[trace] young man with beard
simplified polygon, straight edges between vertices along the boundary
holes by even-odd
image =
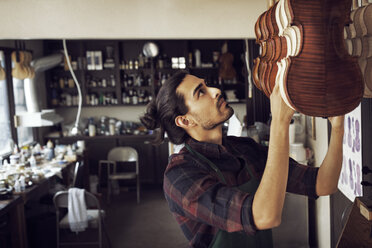
[[[289,125],[294,112],[285,104],[280,95],[279,88],[275,87],[270,97],[272,118],[270,132],[269,149],[256,143],[251,138],[223,137],[222,124],[232,116],[233,110],[224,100],[219,89],[209,87],[203,79],[194,76],[185,71],[180,71],[173,76],[163,85],[155,99],[148,105],[146,113],[140,120],[149,129],[160,129],[158,141],[162,141],[166,132],[170,141],[175,144],[186,144],[179,153],[171,155],[164,177],[164,192],[171,211],[179,224],[191,247],[272,247],[271,228],[280,225],[283,206],[286,192],[301,194],[316,198],[321,195],[327,195],[336,191],[342,162],[343,116],[329,119],[332,125],[332,136],[327,154],[320,168],[314,168],[299,164],[289,157]]]

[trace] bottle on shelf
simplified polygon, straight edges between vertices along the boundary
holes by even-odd
[[[122,103],[125,104],[130,104],[130,99],[129,92],[123,91],[122,96]]]
[[[163,69],[164,67],[164,63],[163,56],[161,55],[159,55],[157,63],[157,67],[160,69]]]
[[[141,52],[138,57],[138,67],[140,68],[144,68],[144,57]]]
[[[136,105],[138,104],[138,100],[137,91],[135,90],[133,90],[132,102],[135,106]]]
[[[195,66],[196,68],[200,68],[201,66],[201,53],[199,49],[196,49],[194,52],[195,62]]]
[[[102,135],[108,135],[109,132],[107,128],[106,123],[107,117],[103,116],[102,115],[100,122],[100,130],[99,134]]]
[[[188,54],[188,67],[192,67],[193,65],[193,55],[190,51]]]
[[[113,76],[111,73],[110,78],[111,87],[115,87],[116,85],[116,81],[114,75]]]
[[[138,60],[135,60],[134,63],[134,69],[138,70],[139,68],[139,64]]]
[[[105,78],[101,78],[103,79],[98,81],[98,86],[100,86],[104,88],[108,87],[107,86],[107,80]]]
[[[109,134],[111,135],[115,135],[115,128],[116,120],[112,118],[110,118],[109,121]]]
[[[124,88],[128,87],[128,78],[127,74],[124,73],[123,78],[122,85]]]
[[[94,118],[90,117],[92,118],[89,118],[89,122],[88,127],[89,136],[92,137],[96,136],[96,127],[94,122]]]
[[[127,85],[130,87],[133,86],[133,75],[128,75]]]
[[[133,70],[133,62],[131,59],[129,62],[129,70]]]

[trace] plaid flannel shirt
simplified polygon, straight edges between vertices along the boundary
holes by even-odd
[[[179,224],[191,247],[208,247],[217,231],[221,229],[230,232],[243,231],[250,235],[254,234],[256,230],[252,214],[252,204],[254,195],[240,191],[237,187],[250,179],[250,175],[244,167],[244,163],[250,168],[254,176],[260,179],[265,168],[267,157],[267,147],[261,146],[251,139],[228,136],[223,139],[223,145],[211,144],[190,139],[186,142],[196,151],[202,154],[214,163],[221,171],[226,181],[227,186],[221,182],[216,172],[206,163],[192,155],[185,147],[177,154],[171,155],[164,176],[164,193],[170,209]],[[305,195],[316,199],[315,186],[318,168],[311,167],[299,164],[290,158],[287,192]]]

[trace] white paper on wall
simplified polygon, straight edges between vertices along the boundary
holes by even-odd
[[[362,153],[361,116],[361,104],[356,109],[349,113],[345,115],[344,137],[343,142],[343,161],[342,168],[339,180],[338,185],[339,190],[350,200],[354,203],[355,197],[363,195],[362,190],[362,185],[360,184],[362,180]]]

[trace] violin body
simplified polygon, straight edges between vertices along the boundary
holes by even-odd
[[[14,66],[12,70],[12,77],[22,80],[26,78],[27,78],[28,73],[29,73],[27,69],[24,65],[25,57],[25,53],[24,55],[23,51],[13,51],[11,55],[12,63],[13,61]]]
[[[362,31],[366,32],[365,36],[362,37],[365,42],[363,42],[363,50],[362,55],[360,59],[360,64],[364,65],[364,69],[362,69],[363,73],[364,73],[365,87],[364,97],[367,97],[372,98],[372,3],[370,3],[364,7],[363,18],[363,24],[365,25],[366,29]]]
[[[220,64],[219,73],[219,77],[220,77],[225,80],[231,80],[235,78],[236,76],[236,72],[233,66],[233,62],[234,58],[232,54],[228,52],[221,55],[220,56],[219,60]]]
[[[265,30],[256,31],[257,41],[262,49],[261,58],[254,60],[260,64],[254,66],[258,74],[253,77],[260,85],[265,94],[269,96],[275,84],[279,84],[280,91],[283,99],[291,108],[306,115],[324,117],[342,115],[348,113],[358,106],[363,95],[364,87],[362,74],[358,64],[358,59],[349,55],[347,48],[344,43],[344,25],[351,23],[350,14],[351,0],[281,0],[264,13],[275,13],[275,17],[277,29],[271,36],[265,36]],[[281,54],[277,57],[268,56],[267,52],[272,50],[266,48],[266,55],[263,54],[263,43],[267,46],[274,44],[274,55]],[[273,69],[275,66],[260,65],[274,63],[278,70]],[[259,17],[258,22],[262,22],[264,14]],[[264,73],[260,70],[267,70],[271,68],[270,72]],[[280,39],[282,43],[275,43],[275,39]],[[347,32],[353,33],[350,28]],[[345,32],[345,36],[350,34]],[[358,31],[362,30],[357,27]]]

